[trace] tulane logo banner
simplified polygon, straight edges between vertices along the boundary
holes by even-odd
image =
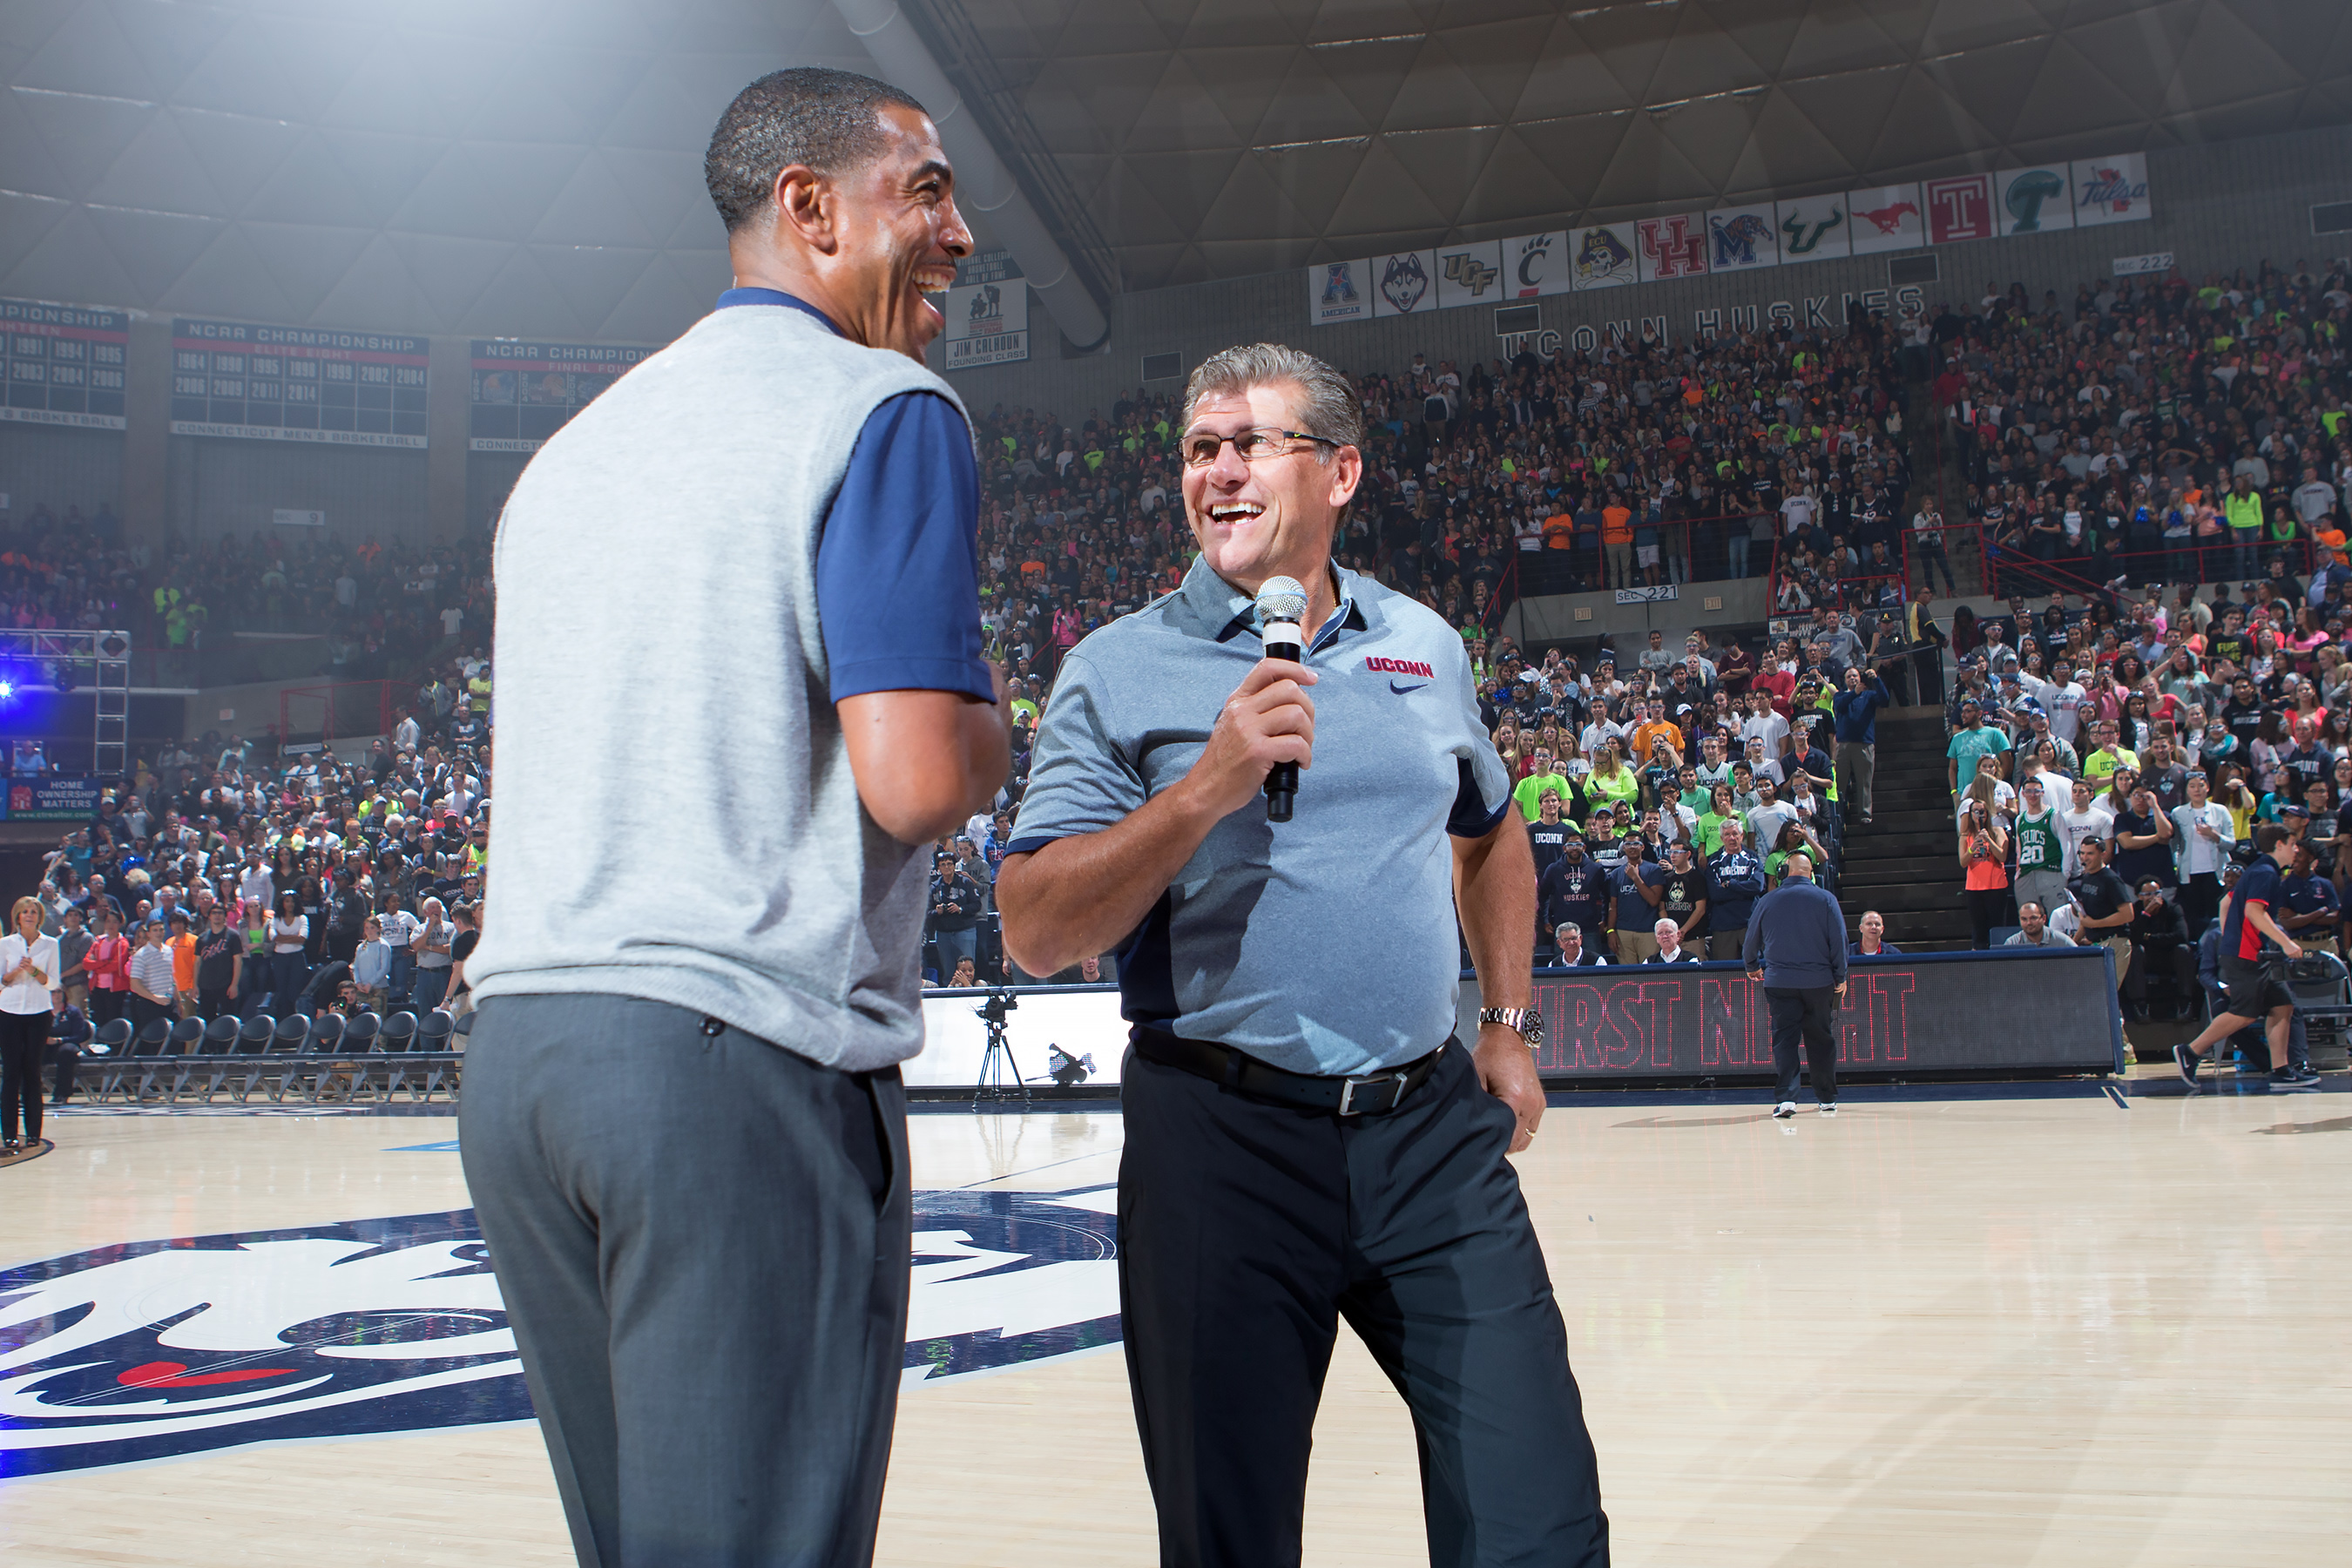
[[[458,1210],[289,1229],[114,1244],[0,1272],[0,1476],[25,1477],[192,1456],[252,1444],[374,1435],[527,1420],[533,1415],[504,1307],[473,1211]],[[1057,1194],[925,1192],[915,1194],[914,1254],[904,1378],[910,1386],[1075,1354],[1119,1343],[1114,1188]]]
[[[1995,175],[1995,216],[2001,236],[2066,230],[2074,226],[2074,214],[2070,199],[2070,166],[2063,163],[2002,171]]]

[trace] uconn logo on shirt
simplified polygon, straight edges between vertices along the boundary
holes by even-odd
[[[1403,681],[1391,679],[1390,690],[1401,694],[1419,689],[1435,679],[1433,666],[1425,662],[1370,656],[1363,662],[1367,671],[1408,679]]]
[[[113,1245],[0,1272],[0,1476],[21,1477],[181,1457],[245,1445],[528,1420],[533,1414],[497,1284],[471,1209],[293,1229]],[[932,1382],[1119,1343],[1116,1227],[1108,1189],[1057,1194],[940,1192],[918,1193],[905,1381]]]

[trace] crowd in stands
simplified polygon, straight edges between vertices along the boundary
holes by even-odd
[[[478,939],[489,821],[489,667],[469,654],[440,670],[364,760],[339,761],[329,752],[265,757],[239,737],[169,743],[100,801],[94,816],[49,852],[37,896],[59,943],[66,1003],[94,1025],[126,1016],[140,1026],[157,1019],[383,1014],[467,1006],[466,961]]]
[[[328,646],[319,674],[332,679],[373,679],[412,672],[442,649],[460,646],[488,649],[491,607],[488,539],[479,535],[432,546],[351,543],[313,530],[277,529],[221,536],[201,546],[126,541],[121,521],[102,503],[88,518],[72,503],[59,515],[37,501],[20,517],[0,518],[0,626],[33,629],[79,628],[130,631],[136,650],[191,651],[242,632],[321,637]]]
[[[2352,609],[2347,608],[2346,492],[2352,472],[2345,332],[2352,300],[2342,273],[2319,278],[2301,265],[2189,285],[2180,278],[2083,289],[2071,312],[1988,290],[1982,320],[2006,320],[2058,351],[2053,365],[1962,330],[1939,381],[1969,479],[1968,510],[2011,596],[2007,615],[1954,614],[1949,640],[1958,673],[1947,705],[1959,860],[1977,942],[2037,946],[2099,942],[2114,951],[2126,1004],[2137,1017],[2168,1007],[2185,1016],[2212,976],[2219,908],[2264,823],[2284,824],[2298,845],[2278,922],[2304,947],[2340,952],[2352,808]],[[2032,583],[2083,590],[2051,594],[2037,615],[2019,590]]]

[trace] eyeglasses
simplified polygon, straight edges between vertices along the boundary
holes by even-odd
[[[1305,442],[1337,447],[1345,443],[1303,432],[1270,427],[1252,427],[1229,437],[1204,431],[1187,432],[1176,443],[1181,462],[1188,468],[1206,468],[1215,462],[1223,447],[1230,440],[1238,457],[1248,463],[1300,450],[1291,443]]]

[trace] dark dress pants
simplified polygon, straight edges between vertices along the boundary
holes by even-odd
[[[20,1126],[26,1141],[40,1140],[44,1110],[38,1073],[46,1056],[53,1016],[47,1008],[35,1013],[24,1014],[0,1012],[0,1131],[11,1142],[18,1139]]]
[[[677,1007],[611,996],[518,996],[488,1000],[470,1037],[461,1121],[462,1160],[550,1454],[579,1562],[586,1568],[862,1568],[870,1562],[903,1362],[911,1243],[903,1096],[898,1069],[845,1074]]]
[[[1802,988],[1765,988],[1772,1026],[1772,1043],[1777,1076],[1777,1100],[1794,1100],[1801,1065],[1810,1064],[1811,1086],[1818,1100],[1829,1104],[1838,1098],[1835,1074],[1838,1048],[1835,1026],[1837,997],[1833,987]]]
[[[1130,1383],[1167,1568],[1280,1568],[1298,1562],[1311,1430],[1339,1319],[1346,1317],[1412,1410],[1432,1568],[1501,1565],[1599,1568],[1610,1560],[1595,1459],[1545,1262],[1507,1154],[1515,1115],[1479,1085],[1467,1050],[1450,1046],[1431,1076],[1394,1113],[1348,1119],[1273,1104],[1128,1053],[1122,1087],[1126,1137],[1119,1180],[1119,1278]]]

